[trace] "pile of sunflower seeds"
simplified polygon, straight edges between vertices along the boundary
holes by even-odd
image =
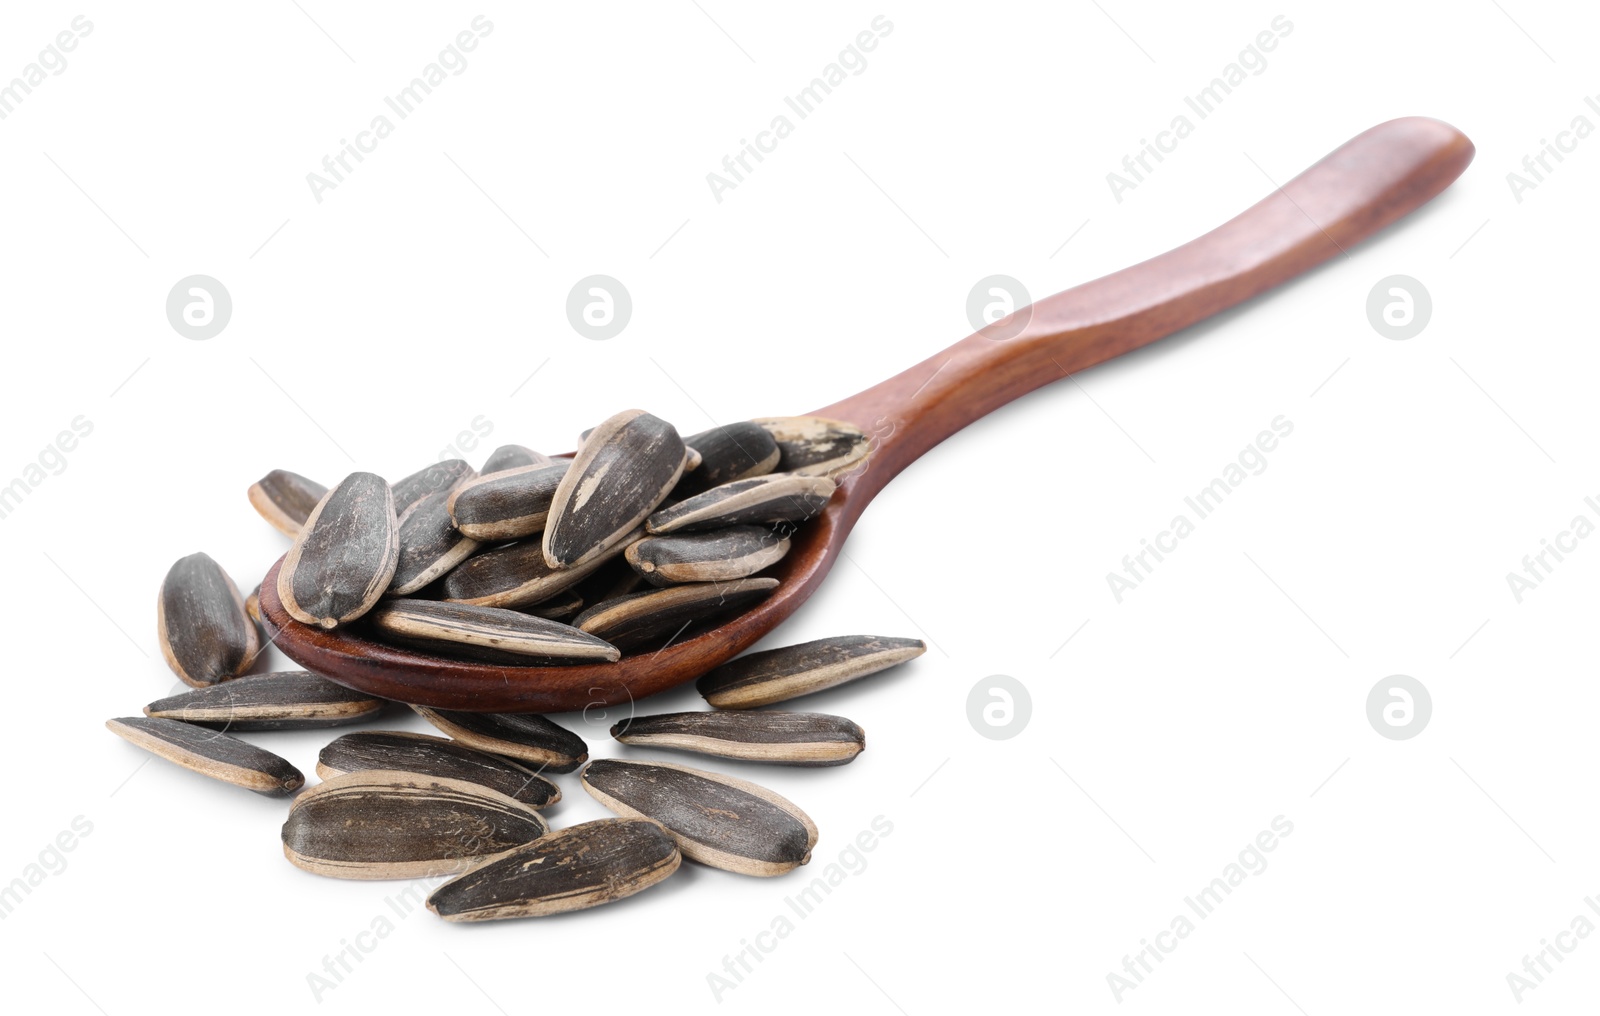
[[[812,418],[759,419],[680,439],[670,423],[630,410],[588,431],[571,461],[550,459],[517,445],[501,447],[478,473],[454,459],[390,485],[370,473],[354,473],[332,489],[278,470],[250,488],[251,504],[293,541],[276,592],[296,620],[328,628],[359,621],[373,637],[442,654],[536,665],[618,660],[758,602],[778,583],[753,575],[784,557],[792,527],[822,510],[838,477],[866,456],[865,437],[849,426]],[[584,739],[542,716],[411,707],[447,737],[382,729],[344,734],[323,748],[315,770],[323,781],[295,798],[281,832],[284,853],[293,864],[323,876],[363,879],[455,876],[432,893],[427,906],[449,921],[475,921],[562,913],[628,897],[672,875],[684,858],[740,874],[774,877],[808,862],[819,830],[799,806],[757,784],[689,766],[637,759],[590,759]],[[141,716],[109,720],[108,728],[135,745],[201,774],[272,796],[295,796],[306,780],[290,762],[232,734],[341,726],[379,718],[388,704],[305,671],[249,674],[263,646],[257,593],[243,599],[231,578],[206,554],[194,554],[173,564],[158,595],[158,637],[169,667],[194,690],[149,703]],[[748,654],[705,673],[696,686],[713,710],[631,717],[610,730],[622,745],[808,768],[848,764],[866,747],[862,727],[839,715],[756,710],[873,674],[923,654],[915,639],[847,636]],[[562,798],[548,776],[580,770],[582,788],[618,817],[553,831],[539,812]]]

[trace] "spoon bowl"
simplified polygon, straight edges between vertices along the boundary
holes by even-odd
[[[1466,169],[1475,150],[1464,134],[1435,119],[1412,117],[1385,122],[1357,136],[1248,210],[1185,246],[1018,310],[892,378],[814,414],[855,425],[869,436],[871,452],[844,476],[824,512],[795,531],[787,556],[764,573],[780,580],[769,598],[711,630],[653,652],[624,657],[619,662],[555,667],[508,666],[461,661],[380,643],[349,627],[325,630],[304,625],[289,617],[275,591],[281,559],[266,576],[259,593],[262,618],[277,646],[307,669],[365,693],[422,705],[463,711],[566,712],[632,701],[698,677],[750,647],[798,609],[825,578],[854,524],[874,496],[905,467],[957,430],[1028,392],[1175,332],[1264,292],[1342,253],[1438,195]]]

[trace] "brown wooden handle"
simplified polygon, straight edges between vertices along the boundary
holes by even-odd
[[[1355,137],[1259,203],[1206,235],[1157,257],[1035,303],[900,374],[816,414],[857,423],[878,439],[869,466],[849,481],[849,500],[857,512],[901,469],[957,430],[1027,392],[1173,333],[1265,291],[1341,253],[1436,196],[1462,173],[1475,154],[1471,140],[1450,125],[1429,118],[1411,117],[1385,122]]]

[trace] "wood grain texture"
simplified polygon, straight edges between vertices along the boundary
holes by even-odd
[[[462,533],[480,540],[510,540],[541,532],[545,526],[550,509],[559,485],[569,468],[567,462],[512,468],[476,478],[463,484],[450,495],[448,510],[456,526]]]
[[[448,491],[473,478],[477,472],[462,459],[449,459],[437,462],[425,467],[395,483],[392,489],[396,516],[406,513],[409,508],[428,495],[441,491]]]
[[[697,681],[696,688],[710,704],[720,709],[746,709],[781,702],[865,677],[924,654],[926,646],[921,640],[865,635],[832,637],[749,654],[711,670]]]
[[[248,499],[259,514],[283,534],[292,538],[298,535],[307,518],[327,491],[325,486],[298,474],[284,470],[272,470],[248,489]]]
[[[186,683],[197,688],[215,684],[247,671],[261,648],[259,633],[234,582],[220,566],[204,552],[184,557],[171,566],[158,591],[157,617],[158,641],[169,668]]]
[[[819,835],[815,824],[798,806],[765,787],[725,775],[668,763],[603,759],[590,763],[582,773],[583,788],[604,806],[623,817],[651,818],[665,826],[685,856],[706,865],[742,874],[765,877],[783,874],[808,862]]]
[[[542,540],[544,558],[552,569],[569,569],[600,557],[635,530],[671,491],[683,473],[687,450],[673,425],[641,410],[628,410],[611,417],[593,429],[563,477],[552,502]]]
[[[827,576],[854,524],[878,491],[908,465],[954,432],[1026,393],[1173,333],[1246,301],[1346,251],[1432,199],[1460,175],[1473,158],[1473,145],[1461,132],[1436,120],[1413,116],[1379,125],[1350,141],[1248,210],[1199,239],[1151,260],[1050,297],[1025,310],[1029,322],[1014,339],[999,342],[977,333],[871,388],[817,410],[815,414],[852,423],[868,434],[871,453],[862,465],[839,478],[839,489],[822,514],[797,533],[790,553],[772,570],[780,588],[741,616],[654,655],[567,670],[458,665],[295,624],[264,588],[262,610],[281,647],[304,666],[375,693],[467,709],[579,710],[601,698],[610,703],[628,701],[690,680],[750,647],[798,609]]]
[[[611,733],[616,740],[633,746],[680,750],[730,759],[808,767],[838,766],[852,762],[865,748],[865,733],[859,725],[843,717],[820,713],[738,711],[699,711],[636,716],[612,726]]]
[[[561,800],[560,787],[516,760],[481,751],[442,737],[401,731],[364,731],[345,734],[326,745],[319,754],[316,770],[321,779],[329,780],[348,773],[374,769],[409,772],[422,776],[460,780],[488,787],[538,811]]]
[[[399,560],[399,527],[390,486],[374,473],[354,472],[331,490],[315,508],[284,560],[277,577],[277,595],[285,610],[301,623],[330,629],[365,614],[389,588]]]
[[[555,773],[570,773],[588,759],[587,745],[579,736],[539,714],[477,713],[437,710],[421,706],[413,706],[416,712],[436,727],[464,745],[495,754],[527,761]]]
[[[835,491],[835,482],[827,478],[784,473],[772,474],[724,484],[654,512],[646,521],[646,531],[653,535],[681,532],[700,532],[753,523],[803,522],[820,513]]]
[[[645,538],[629,546],[624,555],[628,564],[648,582],[657,587],[694,582],[729,581],[751,575],[777,562],[788,552],[791,543],[788,539],[760,526],[734,526],[709,532]]]
[[[158,700],[144,707],[144,715],[224,730],[245,731],[329,728],[359,722],[382,712],[385,702],[302,670],[252,675]]]
[[[637,819],[603,819],[558,830],[522,848],[477,867],[432,892],[426,906],[448,921],[478,921],[545,916],[588,908],[626,898],[662,881],[678,869],[682,857],[672,837],[656,822]]]
[[[304,777],[292,764],[275,754],[227,734],[170,719],[139,716],[113,719],[106,722],[107,728],[130,743],[197,773],[271,797],[291,795],[303,785]]]

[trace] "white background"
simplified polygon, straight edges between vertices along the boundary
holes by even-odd
[[[77,815],[93,830],[0,924],[0,974],[16,1006],[60,1012],[280,1011],[315,1004],[307,976],[369,927],[401,885],[321,880],[285,863],[277,837],[285,806],[153,761],[101,728],[175,688],[154,641],[154,594],[172,560],[205,549],[248,590],[287,546],[247,506],[245,487],[274,466],[333,482],[355,467],[397,478],[433,460],[481,415],[494,431],[468,460],[507,440],[559,452],[604,415],[638,405],[695,432],[716,422],[814,409],[893,374],[968,333],[965,297],[978,278],[1004,272],[1041,297],[1159,253],[1224,221],[1361,129],[1402,114],[1431,114],[1465,130],[1479,151],[1463,179],[1419,214],[1305,278],[1186,334],[1027,397],[954,437],[894,481],[865,516],[823,592],[766,645],[855,632],[927,637],[931,650],[911,666],[804,703],[860,721],[871,744],[855,765],[816,772],[726,766],[803,805],[823,830],[812,867],[768,882],[692,866],[631,902],[559,919],[458,927],[415,913],[319,1000],[327,1011],[529,1012],[718,1007],[708,978],[880,814],[894,832],[720,1003],[727,1012],[939,1013],[995,1006],[1073,1011],[1512,1011],[1507,977],[1598,894],[1593,593],[1600,552],[1587,541],[1519,604],[1505,581],[1596,496],[1592,234],[1600,140],[1587,140],[1519,203],[1505,177],[1586,108],[1596,14],[1569,3],[1309,4],[787,5],[760,11],[718,0],[607,5],[363,5],[291,0],[234,11],[208,4],[11,7],[0,33],[0,80],[18,72],[81,12],[94,29],[0,126],[6,367],[0,477],[9,482],[80,414],[94,431],[1,525],[9,711],[0,884],[21,876]],[[1222,507],[1119,605],[1105,580],[1280,413],[1295,430]],[[1115,202],[1104,178],[1282,13],[1294,31],[1147,181]],[[704,180],[881,13],[895,26],[854,75],[719,204]],[[467,63],[318,204],[305,179],[481,13],[494,24]],[[1294,832],[1120,1004],[1107,979],[1280,814]],[[209,342],[180,337],[162,310],[169,288],[193,272],[215,276],[232,292],[233,320]],[[617,339],[590,342],[567,324],[566,292],[593,272],[624,281],[635,315]],[[1369,689],[1393,673],[1416,677],[1432,692],[1433,720],[1411,741],[1379,737],[1365,715]],[[1372,284],[1398,272],[1426,284],[1434,317],[1414,340],[1383,339],[1364,315]],[[990,674],[1013,675],[1031,691],[1032,721],[1012,740],[981,738],[966,718],[968,692]],[[1567,1013],[1600,990],[1600,940],[1578,945],[1521,1006]],[[254,736],[309,773],[328,733]],[[567,776],[559,826],[604,814]],[[602,728],[569,715],[600,757],[617,752]],[[644,704],[650,711],[696,707],[687,689]]]

